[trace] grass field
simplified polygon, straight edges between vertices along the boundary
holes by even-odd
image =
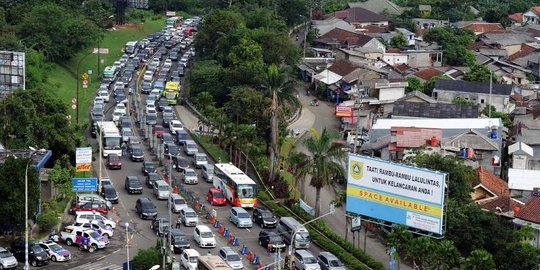
[[[227,152],[226,152],[217,145],[212,143],[212,137],[207,135],[194,135],[194,139],[202,145],[210,154],[214,159],[216,163],[220,162],[227,163],[229,162],[229,156]]]
[[[80,60],[84,58],[81,63],[79,76],[91,69],[92,71],[89,81],[90,83],[87,89],[82,88],[82,79],[79,80],[80,85],[79,92],[79,123],[84,123],[89,118],[88,111],[95,94],[95,90],[99,87],[99,82],[97,72],[98,61],[97,54],[90,54],[93,48],[98,47],[97,40],[95,45],[90,47],[63,64],[55,64],[49,74],[48,80],[55,88],[55,93],[65,104],[70,104],[72,99],[76,97],[77,81],[76,82],[77,66]],[[139,23],[125,27],[119,27],[114,31],[105,31],[99,47],[109,49],[109,54],[105,55],[100,55],[100,66],[101,72],[108,65],[110,65],[122,55],[122,49],[127,41],[133,41],[141,39],[153,32],[159,31],[164,25],[165,17],[154,20],[147,18],[144,24]],[[76,112],[72,109],[72,123],[75,123]]]

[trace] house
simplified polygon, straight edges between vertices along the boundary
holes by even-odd
[[[507,54],[505,55],[508,56],[514,54],[520,50],[523,43],[536,42],[534,38],[527,35],[523,33],[495,33],[486,33],[479,35],[480,40],[485,44],[493,48],[502,49],[506,50]]]
[[[535,188],[540,187],[540,170],[532,170],[520,169],[508,168],[508,183],[511,193],[512,197],[516,198],[523,202],[526,202],[533,192]]]
[[[540,10],[540,6],[534,6],[536,7],[532,7],[527,11],[523,13],[522,22],[522,23],[529,24],[540,24],[540,16],[539,18]]]
[[[526,144],[522,142],[517,142],[508,146],[508,153],[511,157],[510,163],[510,168],[519,169],[532,169],[532,165],[534,154],[533,148]]]
[[[462,28],[468,29],[474,32],[476,36],[485,33],[501,31],[505,30],[505,28],[499,23],[476,22],[475,22],[472,22],[467,24]]]
[[[361,29],[369,25],[383,26],[387,27],[389,23],[389,19],[386,16],[378,14],[363,8],[357,7],[353,7],[343,10],[334,12],[334,17],[340,19],[344,20],[352,25],[357,29]]]
[[[428,67],[428,68],[423,69],[416,72],[411,75],[412,76],[417,78],[423,83],[427,81],[428,81],[434,77],[436,77],[444,74],[443,72],[439,70],[432,67]]]
[[[442,50],[411,50],[399,51],[387,50],[382,59],[384,62],[392,66],[400,64],[406,64],[413,68],[418,68],[436,66],[442,66]]]
[[[350,8],[360,7],[358,8],[363,8],[377,14],[382,14],[384,13],[392,15],[400,15],[405,9],[401,7],[389,0],[366,0],[368,1],[355,2],[347,3]]]
[[[497,215],[512,219],[514,218],[514,208],[524,206],[522,202],[510,197],[510,193],[508,183],[503,180],[481,165],[476,171],[480,183],[473,187],[473,191],[471,194],[471,199],[481,207],[482,209],[493,212]]]
[[[333,17],[331,17],[324,20],[312,20],[312,27],[318,31],[319,35],[323,35],[327,33],[336,28],[342,29],[350,32],[354,32],[356,28],[347,22],[341,19]]]
[[[515,13],[513,14],[508,15],[508,17],[513,24],[518,26],[523,24],[523,13]]]
[[[396,28],[395,30],[399,33],[404,36],[407,41],[409,46],[414,46],[415,44],[415,33],[412,32],[404,28]]]
[[[491,63],[485,63],[486,66],[493,74],[498,80],[498,82],[503,84],[522,85],[527,85],[532,82],[530,81],[533,71],[511,62],[505,61],[502,59],[492,59]]]
[[[328,49],[343,48],[348,48],[350,42],[361,38],[359,34],[353,31],[344,30],[340,28],[335,28],[316,39],[315,38],[315,42],[324,47]],[[369,38],[371,37],[365,36]]]
[[[357,47],[352,49],[339,49],[335,51],[336,60],[346,60],[356,64],[374,64],[377,60],[382,58],[384,53],[384,49],[380,50],[379,48],[374,48],[366,47],[368,48],[361,47]]]
[[[446,103],[429,103],[409,102],[397,101],[393,107],[391,118],[478,118],[479,114],[478,105],[444,104]]]
[[[535,129],[539,126],[528,125],[528,128],[521,128],[518,135],[513,139],[517,142],[520,142],[532,148],[532,151],[528,151],[527,155],[531,155],[526,158],[527,163],[525,169],[536,170],[540,170],[540,129]],[[519,123],[519,126],[523,127],[523,124]],[[539,120],[533,120],[536,122],[540,122]],[[526,148],[524,145],[523,147],[525,150]],[[522,165],[521,163],[517,165]],[[537,186],[540,187],[540,185]]]
[[[429,29],[437,27],[442,27],[449,26],[450,22],[447,20],[428,19],[426,18],[413,18],[412,20],[416,25],[418,29]]]
[[[540,243],[540,193],[536,190],[532,194],[528,201],[523,205],[518,205],[514,210],[514,216],[513,223],[519,226],[527,226],[533,229],[533,239],[528,239],[530,244],[536,247],[538,247]]]
[[[512,92],[513,87],[511,85],[491,84],[488,82],[474,82],[454,80],[437,80],[433,92],[433,96],[438,102],[451,103],[457,96],[474,102],[479,104],[482,110],[489,102],[498,111],[506,111],[506,105],[509,104],[510,95]],[[490,91],[490,85],[492,86]]]

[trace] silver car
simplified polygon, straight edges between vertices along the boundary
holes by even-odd
[[[178,219],[177,225],[177,229],[180,225],[180,224],[184,224],[184,226],[196,226],[198,223],[198,216],[196,212],[190,207],[187,207],[180,210],[180,215]]]
[[[236,270],[243,269],[243,265],[241,257],[230,247],[223,247],[219,250],[218,254],[232,269]]]
[[[183,197],[178,194],[173,193],[170,197],[168,203],[172,212],[177,213],[178,213],[183,209],[189,207]]]
[[[297,269],[302,270],[319,270],[321,269],[316,258],[308,251],[306,250],[296,250],[294,254],[294,262]]]
[[[329,252],[320,252],[319,256],[318,257],[318,264],[320,265],[321,269],[322,270],[345,270],[344,264],[333,254]]]
[[[253,226],[251,217],[249,213],[244,209],[240,207],[232,207],[231,210],[229,220],[239,228],[244,227],[250,228]]]
[[[198,178],[197,174],[194,169],[189,168],[187,169],[186,169],[183,175],[183,182],[186,184],[197,184],[198,182]]]

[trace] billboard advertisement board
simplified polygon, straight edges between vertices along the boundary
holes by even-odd
[[[348,176],[346,204],[346,210],[358,214],[394,223],[401,224],[414,228],[442,235],[444,206],[445,179],[447,174],[421,168],[404,165],[383,160],[349,153],[348,168]]]
[[[90,147],[83,147],[79,148],[76,148],[76,171],[79,172],[83,172],[90,171],[91,167],[92,157],[92,148]]]

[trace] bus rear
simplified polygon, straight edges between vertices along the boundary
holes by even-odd
[[[124,49],[124,52],[131,58],[135,57],[138,51],[137,42],[135,41],[130,41],[132,42],[127,42]]]
[[[209,256],[199,256],[198,259],[197,269],[200,270],[232,270],[232,268],[224,261],[219,256],[211,255]]]
[[[241,170],[232,164],[219,163],[214,165],[214,175],[218,177],[214,177],[214,186],[219,188],[224,192],[226,197],[232,205],[244,208],[256,208],[258,203],[257,198],[257,186],[255,182]]]
[[[164,95],[167,101],[168,105],[176,105],[178,100],[179,92],[179,86],[178,82],[167,82],[165,88]]]

